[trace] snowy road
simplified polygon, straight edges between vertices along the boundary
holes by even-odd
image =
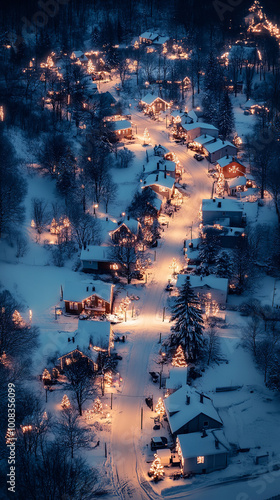
[[[183,265],[183,241],[188,233],[193,222],[198,221],[198,214],[202,197],[210,197],[212,182],[207,176],[206,162],[200,163],[195,161],[185,147],[170,142],[168,138],[168,132],[165,128],[165,123],[152,121],[136,110],[132,117],[132,121],[137,127],[137,132],[139,137],[147,126],[153,144],[161,144],[176,153],[186,172],[183,177],[189,187],[190,198],[185,197],[181,208],[170,221],[169,227],[164,232],[159,246],[156,251],[156,258],[142,302],[140,315],[137,321],[133,323],[133,331],[130,337],[132,344],[129,354],[122,393],[114,398],[114,418],[112,424],[111,458],[116,492],[120,498],[140,500],[149,498],[156,498],[156,494],[152,491],[151,483],[145,482],[145,489],[141,487],[141,477],[147,473],[148,465],[145,471],[141,472],[141,452],[139,448],[139,439],[141,432],[141,408],[144,402],[145,392],[148,381],[149,364],[153,348],[158,339],[160,331],[169,331],[169,323],[163,324],[161,319],[164,300],[164,288],[171,273],[170,266],[175,257],[179,266]],[[152,492],[150,497],[146,490]]]

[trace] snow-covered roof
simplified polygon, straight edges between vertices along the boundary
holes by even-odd
[[[160,34],[158,40],[154,40],[153,43],[156,45],[161,45],[167,42],[170,38],[171,37],[166,36],[162,36]]]
[[[213,153],[222,149],[229,146],[236,149],[237,152],[237,148],[235,145],[228,141],[223,141],[220,139],[216,139],[216,141],[212,143],[206,145],[205,148],[209,153]]]
[[[199,144],[203,145],[214,141],[214,140],[213,136],[210,136],[206,134],[204,134],[194,139],[193,142],[199,143]]]
[[[168,397],[164,399],[164,404],[167,414],[170,427],[173,434],[180,430],[183,426],[202,413],[207,416],[215,420],[222,425],[222,421],[219,416],[217,411],[214,407],[211,399],[204,395],[201,403],[201,395],[194,388],[187,385],[185,385],[176,391]],[[191,397],[187,405],[187,396]]]
[[[201,432],[197,432],[186,434],[180,434],[177,436],[178,438],[183,458],[186,459],[195,457],[211,455],[223,453],[229,451],[229,446],[227,442],[222,429],[212,430],[206,430],[207,436],[203,437]],[[217,447],[214,440],[220,441]]]
[[[243,203],[233,199],[219,199],[221,198],[215,199],[203,199],[202,202],[202,212],[208,211],[227,212],[243,212],[244,208],[244,207]]]
[[[246,177],[244,176],[239,176],[235,178],[234,178],[229,182],[228,183],[230,188],[234,188],[238,186],[245,186],[247,181]]]
[[[163,201],[163,197],[156,193],[156,195],[152,202],[150,204],[155,210],[160,211]]]
[[[118,121],[114,121],[110,122],[111,126],[112,126],[112,130],[116,131],[120,130],[131,129],[132,127],[131,122],[127,120],[116,120]]]
[[[84,320],[78,320],[78,331],[75,337],[75,341],[80,348],[85,350],[89,345],[91,343],[93,347],[98,347],[108,349],[110,340],[111,328],[110,322],[106,321]]]
[[[249,47],[245,45],[233,45],[229,52],[228,58],[231,59],[237,57],[245,59],[249,59],[254,57],[256,52],[256,47]]]
[[[80,257],[80,260],[84,261],[93,260],[91,261],[106,262],[112,262],[113,260],[112,255],[111,257],[112,252],[112,248],[113,247],[109,246],[89,245],[86,249],[82,249]]]
[[[189,275],[190,284],[191,288],[203,288],[203,287],[211,289],[219,290],[227,292],[228,286],[228,278],[221,278],[214,275],[203,276],[195,275]],[[177,278],[176,286],[179,287],[183,286],[186,280],[187,274],[179,274]]]
[[[87,60],[87,58],[82,51],[73,51],[72,53],[74,57],[78,59],[78,58],[82,58],[86,60]]]
[[[172,368],[171,368],[169,373],[169,377],[166,381],[166,389],[178,389],[184,385],[186,384],[187,378],[187,372],[188,368],[186,367],[174,367]]]
[[[244,228],[232,227],[223,224],[225,221],[226,223],[230,221],[230,220],[225,218],[223,223],[221,219],[219,219],[219,225],[218,229],[220,230],[220,234],[223,236],[233,236],[231,237],[241,236],[244,232]],[[204,230],[211,229],[217,229],[217,225],[205,225],[203,228]]]
[[[196,129],[201,128],[205,129],[218,131],[217,127],[214,126],[210,124],[202,122],[197,122],[195,123],[185,124],[183,128],[187,131],[195,130]]]
[[[101,298],[110,303],[111,295],[112,285],[99,280],[84,280],[79,283],[70,281],[66,281],[63,291],[63,299],[67,301],[80,302],[93,295],[96,295]]]
[[[148,186],[156,185],[164,187],[170,189],[172,189],[174,185],[174,180],[172,177],[168,176],[165,177],[164,172],[159,171],[161,172],[151,174],[146,178],[144,182],[142,182],[141,187],[144,188]]]
[[[167,102],[167,101],[160,97],[155,95],[153,95],[150,93],[148,93],[145,97],[141,99],[142,102],[148,105],[151,105],[156,99],[160,99],[162,101]]]
[[[166,168],[166,171],[171,172],[175,172],[176,170],[176,163],[170,160],[160,160],[159,157],[149,157],[149,162],[144,164],[144,171],[145,173],[159,171],[164,171]]]
[[[234,162],[238,164],[243,166],[241,162],[237,159],[234,157],[230,155],[227,155],[221,158],[222,159],[217,160],[217,164],[222,168],[223,168],[230,164],[230,163]]]
[[[188,117],[192,119],[194,123],[198,121],[198,117],[194,110],[192,110],[188,112],[187,115]]]
[[[152,40],[150,41],[154,41],[158,36],[159,38],[159,34],[148,30],[149,31],[146,31],[140,35],[140,38]]]
[[[113,232],[117,231],[119,229],[123,226],[126,226],[129,231],[133,234],[137,235],[140,223],[135,219],[131,218],[128,219],[130,220],[126,220],[119,224],[116,224],[116,225]]]

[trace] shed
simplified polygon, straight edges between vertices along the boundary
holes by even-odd
[[[156,453],[160,459],[162,467],[163,466],[169,466],[171,462],[171,453],[170,449],[166,448],[167,449],[158,449]]]

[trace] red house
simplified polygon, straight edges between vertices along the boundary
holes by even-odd
[[[244,176],[246,173],[246,167],[238,160],[233,156],[227,155],[218,160],[217,161],[217,166],[220,172],[222,172],[225,178],[227,179],[234,178],[240,176]]]

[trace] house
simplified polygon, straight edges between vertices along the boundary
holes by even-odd
[[[117,139],[125,138],[130,139],[131,139],[132,135],[132,126],[130,121],[126,120],[115,120],[117,121],[112,121],[108,122],[110,125],[110,129],[114,134]]]
[[[211,225],[221,223],[222,226],[221,220],[228,219],[228,225],[234,227],[241,227],[245,221],[245,216],[243,216],[244,209],[244,205],[240,202],[236,200],[228,199],[202,199],[202,221],[203,225]]]
[[[141,188],[144,189],[148,187],[148,186],[154,191],[162,196],[167,199],[171,199],[174,193],[175,187],[174,179],[169,176],[167,176],[166,172],[161,172],[154,174],[150,174],[145,180],[141,182]]]
[[[80,259],[82,263],[82,271],[86,272],[97,273],[114,273],[120,268],[120,264],[117,264],[114,259],[112,253],[112,247],[110,246],[90,245],[81,251]]]
[[[148,174],[156,172],[165,172],[170,176],[174,178],[179,177],[181,174],[181,169],[177,163],[173,161],[169,160],[161,159],[154,157],[150,157],[149,162],[144,164],[143,167],[143,173]]]
[[[88,346],[86,350],[86,354],[81,351],[81,350],[77,348],[65,354],[58,358],[58,367],[61,372],[65,369],[64,368],[72,363],[79,361],[79,362],[84,361],[87,367],[91,367],[94,372],[98,369],[96,362],[92,359],[91,354],[89,347]],[[95,354],[94,357],[95,359]]]
[[[111,323],[108,321],[82,320],[78,320],[78,330],[75,337],[75,341],[83,348],[83,352],[86,352],[86,348],[89,347],[91,351],[100,352],[104,352],[110,354],[111,349],[113,346],[113,333]]]
[[[140,104],[142,106],[143,106],[145,112],[147,113],[151,112],[156,113],[163,111],[166,111],[171,105],[172,104],[168,102],[162,98],[157,96],[151,95],[153,94],[148,93],[145,97],[141,99]]]
[[[181,434],[177,436],[176,447],[180,460],[184,475],[193,474],[207,473],[226,468],[228,463],[229,446],[221,429],[211,431],[197,432],[190,434]]]
[[[160,35],[157,33],[152,31],[152,30],[148,30],[144,32],[139,36],[139,43],[142,44],[146,44],[150,45],[154,43],[159,40]]]
[[[187,381],[188,368],[186,367],[172,367],[169,372],[169,376],[166,380],[166,386],[167,394],[169,395],[171,394],[185,385],[186,385]]]
[[[190,265],[195,265],[200,263],[200,256],[199,245],[201,240],[200,238],[197,238],[189,240],[184,240],[184,255],[188,262],[188,268],[189,266]]]
[[[78,283],[70,281],[66,282],[63,292],[63,298],[66,312],[71,314],[78,315],[84,311],[85,313],[96,316],[104,314],[108,314],[112,312],[113,294],[113,285],[104,282],[99,280],[85,280]]]
[[[236,60],[238,61],[239,65],[246,63],[254,64],[259,61],[259,55],[256,47],[249,46],[242,44],[244,45],[236,45],[232,46],[229,52],[228,57],[229,61]]]
[[[71,54],[71,59],[79,64],[86,64],[88,61],[88,59],[86,55],[81,51],[73,51]]]
[[[220,139],[216,139],[215,142],[207,144],[204,147],[205,150],[210,162],[213,163],[217,162],[219,159],[225,157],[223,156],[231,155],[233,156],[237,154],[237,147],[230,142],[228,141],[223,141]]]
[[[188,143],[188,147],[189,147],[192,149],[203,152],[203,147],[208,144],[213,143],[215,140],[215,138],[209,135],[205,134],[196,138],[190,143]]]
[[[112,240],[115,244],[117,244],[124,239],[135,240],[137,240],[140,235],[141,230],[141,226],[138,220],[131,218],[127,215],[127,220],[119,222],[114,230],[109,233]]]
[[[243,174],[243,176],[237,177],[227,182],[227,186],[228,194],[231,196],[237,196],[238,193],[242,191],[246,190],[247,179]]]
[[[180,288],[184,285],[187,277],[188,277],[190,283],[190,287],[194,290],[198,297],[204,301],[213,301],[220,305],[225,305],[227,300],[228,288],[228,279],[224,278],[220,278],[215,275],[201,276],[197,275],[193,275],[179,274],[177,278],[176,286]]]
[[[186,123],[185,124],[183,120],[180,125],[182,128],[186,136],[186,140],[188,141],[192,141],[198,137],[199,137],[206,134],[216,138],[218,137],[218,129],[214,126],[210,124],[201,122]]]
[[[159,156],[163,157],[167,154],[171,152],[166,148],[160,144],[159,145],[155,145],[154,150],[154,154],[155,156]]]
[[[227,155],[217,160],[217,167],[219,171],[223,173],[225,179],[229,179],[244,175],[246,174],[246,167],[238,160],[233,156]]]
[[[177,390],[171,395],[164,399],[164,404],[169,425],[172,434],[176,436],[179,434],[186,434],[200,432],[204,429],[215,429],[220,428],[224,425],[222,421],[213,405],[212,400],[207,396],[198,392],[194,388],[187,385],[184,385],[183,387]]]
[[[205,234],[209,229],[218,231],[219,243],[222,248],[226,248],[231,249],[238,247],[243,244],[243,238],[245,237],[244,228],[233,227],[225,226],[220,224],[216,224],[212,226],[204,226],[203,231]]]

